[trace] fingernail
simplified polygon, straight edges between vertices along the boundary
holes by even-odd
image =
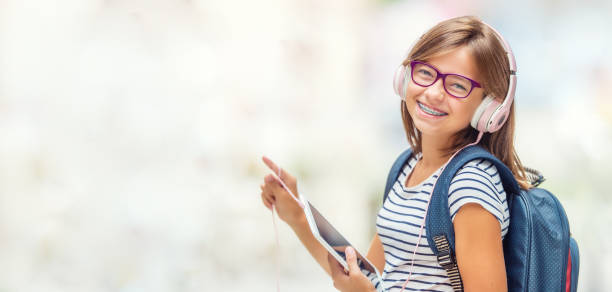
[[[347,254],[347,258],[348,257],[354,258],[355,256],[355,252],[353,248],[349,246],[348,246],[345,251],[345,253]]]

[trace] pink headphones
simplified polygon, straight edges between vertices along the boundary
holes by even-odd
[[[502,103],[497,100],[491,95],[486,96],[476,110],[471,121],[471,126],[481,132],[487,132],[491,133],[499,130],[507,119],[510,111],[510,108],[514,98],[516,86],[516,64],[514,56],[509,45],[499,32],[491,26],[481,21],[481,22],[489,27],[497,36],[505,50],[508,58],[510,74],[507,94]],[[410,70],[406,70],[406,66],[402,64],[398,68],[395,74],[393,84],[395,92],[403,100],[405,99],[407,87],[410,81]],[[414,45],[414,43],[410,48],[409,53]]]

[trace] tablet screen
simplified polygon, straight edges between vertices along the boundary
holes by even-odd
[[[364,260],[363,256],[335,229],[320,213],[310,202],[308,202],[309,208],[321,238],[330,246],[346,261],[345,250],[347,246],[351,246],[355,249],[357,257],[357,262],[361,270],[368,276],[370,272],[376,274],[376,271],[372,265],[366,260]]]

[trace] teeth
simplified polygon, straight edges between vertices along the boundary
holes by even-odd
[[[427,113],[428,113],[432,115],[439,116],[443,116],[448,114],[445,113],[436,111],[430,108],[419,102],[417,102],[417,103],[421,109]]]

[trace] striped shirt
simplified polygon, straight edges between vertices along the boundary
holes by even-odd
[[[400,291],[410,272],[410,266],[429,199],[435,182],[442,171],[442,167],[418,185],[411,187],[406,187],[405,182],[413,167],[420,158],[420,153],[408,159],[378,214],[376,223],[377,231],[383,246],[385,257],[385,266],[382,275],[382,280],[387,291]],[[499,220],[502,238],[507,234],[509,223],[509,211],[507,205],[505,193],[495,166],[485,160],[477,159],[469,162],[459,170],[455,177],[451,180],[448,202],[452,221],[461,207],[468,203],[478,203]],[[404,291],[453,291],[445,270],[440,266],[427,241],[425,225],[415,257],[410,280]],[[379,283],[375,283],[378,289]]]

